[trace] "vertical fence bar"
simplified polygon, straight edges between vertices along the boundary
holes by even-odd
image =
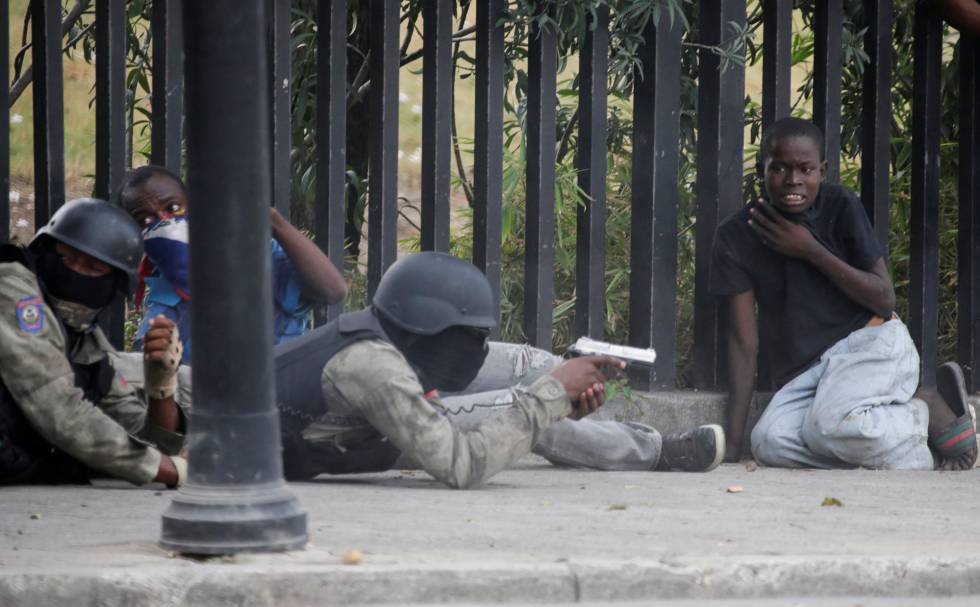
[[[920,384],[934,385],[937,355],[938,293],[939,148],[940,144],[942,44],[943,24],[935,9],[929,4],[918,3],[915,8],[913,57],[914,63],[913,92],[911,226],[911,281],[909,295],[909,328],[920,354]]]
[[[273,384],[271,274],[268,252],[270,179],[269,80],[265,0],[212,0],[188,3],[185,23],[187,48],[188,183],[195,221],[189,223],[193,328],[192,333],[197,358],[192,370],[194,405],[188,426],[188,479],[162,516],[161,544],[167,549],[194,554],[220,554],[285,550],[301,547],[307,542],[307,517],[283,480],[278,417]]]
[[[183,41],[182,22],[183,0],[155,0],[152,4],[151,26],[152,46],[152,74],[153,80],[151,96],[152,109],[151,120],[151,163],[164,166],[180,175],[181,167],[183,106]]]
[[[841,122],[841,45],[843,22],[843,0],[824,0],[815,4],[815,21],[816,25],[814,61],[814,122],[823,130],[825,137],[825,155],[827,163],[827,180],[833,182],[839,181],[840,170]]]
[[[108,200],[121,180],[126,168],[126,98],[125,75],[126,45],[126,21],[125,0],[97,0],[95,25],[96,37],[96,150],[95,193],[97,197]]]
[[[556,108],[557,39],[552,27],[535,27],[530,28],[528,46],[527,151],[527,185],[525,259],[524,324],[525,335],[531,345],[550,351],[552,347],[552,335],[554,268],[554,239]]]
[[[124,0],[97,0],[95,28],[96,32],[96,147],[95,196],[109,201],[120,182],[126,169],[127,130],[126,125],[126,96],[125,75],[127,18]],[[114,347],[121,350],[124,346],[125,303],[118,300],[102,314],[100,323]]]
[[[725,367],[725,346],[721,304],[709,291],[710,258],[715,232],[722,220],[742,206],[742,182],[745,78],[743,66],[730,64],[722,68],[720,56],[707,49],[701,49],[699,53],[698,94],[697,186],[695,236],[696,241],[695,274],[693,380],[697,388],[718,388],[724,383]],[[732,35],[730,23],[742,28],[746,21],[746,0],[704,0],[700,3],[699,24],[702,45],[721,46],[727,44]]]
[[[422,9],[424,33],[422,133],[421,216],[421,249],[448,252],[450,235],[450,155],[452,147],[451,126],[453,107],[452,33],[454,0],[430,0],[425,2]]]
[[[630,345],[655,348],[658,355],[653,371],[632,378],[639,388],[673,387],[676,374],[676,302],[680,89],[680,80],[682,25],[662,17],[659,25],[649,24],[643,34],[644,42],[637,51],[643,67],[636,73],[634,86],[633,165],[632,190],[630,304]]]
[[[961,33],[960,62],[960,117],[959,132],[960,136],[959,217],[959,261],[958,274],[959,278],[958,357],[966,376],[968,390],[972,392],[980,389],[980,371],[977,367],[980,362],[980,37]]]
[[[605,233],[606,211],[606,133],[609,6],[604,4],[597,7],[594,21],[590,21],[580,55],[579,90],[579,132],[576,165],[578,173],[578,185],[584,195],[577,216],[576,296],[576,335],[602,339],[604,334],[605,304]]]
[[[762,118],[763,130],[774,121],[788,115],[790,111],[792,20],[793,0],[763,0],[763,95]]]
[[[10,127],[9,114],[9,79],[5,76],[0,83],[0,106],[5,109],[0,127],[0,244],[7,243],[10,239],[10,165],[9,142]],[[7,70],[4,74],[9,74],[9,10],[2,10],[0,14],[0,64]]]
[[[315,242],[338,267],[342,268],[344,261],[344,228],[346,161],[346,147],[347,25],[346,2],[338,0],[318,0],[318,51],[317,80],[318,86],[317,103],[317,171],[315,213]],[[317,321],[324,322],[336,318],[344,310],[343,301],[319,311]]]
[[[473,181],[473,261],[486,275],[493,289],[498,320],[500,312],[502,192],[502,163],[503,153],[502,130],[503,102],[504,30],[498,23],[506,5],[504,0],[477,0],[476,10],[475,143]],[[499,337],[499,326],[494,332],[494,337]]]
[[[291,195],[290,185],[291,177],[290,157],[291,151],[291,118],[290,114],[291,60],[290,34],[291,16],[291,0],[268,0],[267,9],[269,17],[269,45],[271,80],[270,94],[271,104],[270,118],[272,151],[271,160],[272,205],[286,218],[290,217]]]
[[[32,39],[33,83],[35,209],[35,227],[40,229],[65,201],[64,178],[63,71],[61,49],[61,0],[32,0]]]
[[[370,36],[371,63],[370,70],[370,114],[372,118],[369,181],[368,295],[372,296],[383,273],[395,261],[397,254],[397,176],[399,73],[399,15],[400,5],[398,0],[370,0],[371,27]]]
[[[891,108],[893,0],[864,0],[864,8],[866,31],[864,45],[869,61],[864,70],[861,133],[862,162],[860,172],[862,201],[880,242],[887,250],[889,230],[889,178],[891,121],[892,113]]]

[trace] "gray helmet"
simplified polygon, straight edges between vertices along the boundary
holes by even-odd
[[[489,329],[497,326],[493,293],[489,282],[482,272],[472,264],[445,253],[423,252],[407,256],[394,263],[383,276],[373,298],[373,306],[399,328],[417,335],[433,335],[453,326],[466,326]]]
[[[122,272],[126,279],[119,285],[127,294],[135,285],[136,273],[143,254],[143,238],[139,226],[126,212],[104,200],[92,198],[81,198],[67,202],[53,214],[48,223],[39,229],[30,243],[30,248],[36,252],[43,250],[48,239],[62,242],[105,263]]]

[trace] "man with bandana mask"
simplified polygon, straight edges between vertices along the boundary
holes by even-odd
[[[395,263],[383,277],[369,307],[349,314],[275,349],[277,401],[281,420],[285,476],[291,480],[308,479],[325,472],[333,474],[387,470],[401,457],[448,485],[462,488],[480,484],[532,450],[557,463],[623,470],[658,469],[709,470],[718,464],[724,451],[724,437],[719,426],[707,426],[663,437],[653,429],[639,424],[580,420],[604,403],[606,372],[622,370],[623,362],[610,357],[580,357],[551,368],[530,383],[507,388],[507,401],[456,407],[440,399],[439,392],[460,392],[476,381],[487,357],[489,331],[496,325],[492,290],[484,275],[473,265],[443,253],[427,252],[408,256]],[[465,396],[478,404],[482,395]]]
[[[139,282],[134,300],[137,308],[143,308],[143,318],[136,332],[134,344],[139,350],[152,319],[161,314],[176,322],[183,337],[183,365],[192,364],[189,270],[189,220],[187,191],[179,176],[164,167],[147,164],[132,170],[123,177],[114,201],[138,223],[143,231],[145,254],[139,269]],[[275,343],[282,343],[298,336],[311,328],[313,306],[317,304],[334,304],[343,300],[348,286],[339,271],[321,250],[274,209],[270,207],[270,256],[272,267]],[[117,363],[127,369],[133,359],[123,356]]]
[[[107,354],[113,350],[97,323],[98,314],[118,296],[128,294],[143,248],[139,227],[124,212],[103,200],[79,199],[64,204],[38,232],[27,249],[8,244],[0,247],[0,484],[34,484],[87,483],[92,476],[109,475],[140,484],[158,480],[174,487],[185,477],[186,463],[174,454],[182,447],[184,418],[174,399],[180,342],[173,323],[161,317],[156,319],[144,346],[147,405],[110,364]]]

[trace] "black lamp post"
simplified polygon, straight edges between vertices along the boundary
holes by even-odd
[[[289,550],[306,544],[306,516],[283,480],[278,415],[273,399],[271,265],[269,247],[270,183],[266,0],[211,0],[184,4],[187,157],[188,165],[193,363],[193,407],[189,423],[189,479],[163,515],[161,546],[179,552],[205,554]]]

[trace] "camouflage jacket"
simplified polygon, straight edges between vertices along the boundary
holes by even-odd
[[[518,397],[512,407],[485,421],[472,431],[461,431],[439,412],[442,407],[437,396],[427,399],[414,371],[395,347],[381,340],[371,339],[352,344],[335,355],[324,367],[321,377],[321,385],[325,401],[330,403],[328,414],[304,430],[303,435],[306,441],[328,441],[342,447],[382,434],[419,466],[438,480],[454,487],[465,488],[481,483],[529,452],[542,430],[571,413],[571,402],[560,382],[549,375],[542,377],[525,389],[517,386]]]
[[[113,378],[109,390],[98,403],[89,402],[75,383],[75,376],[65,350],[65,335],[52,310],[44,301],[35,275],[19,262],[0,263],[0,378],[27,419],[48,442],[94,469],[137,484],[149,482],[157,475],[162,453],[147,440],[168,445],[168,453],[179,448],[182,438],[148,422],[146,405],[118,373]],[[98,361],[112,348],[99,328],[85,335],[71,354],[71,361],[88,365]]]

